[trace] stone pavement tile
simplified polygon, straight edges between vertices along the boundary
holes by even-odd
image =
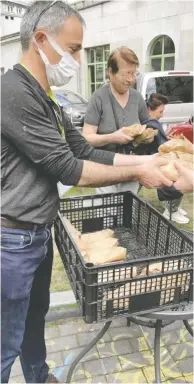
[[[12,377],[9,379],[9,383],[23,383],[21,384],[25,383],[25,380],[23,375],[19,375],[21,376],[16,376]]]
[[[142,383],[140,384],[147,383],[146,379],[141,369],[137,370],[133,370],[122,372],[117,373],[109,375],[106,376],[107,380],[107,382],[113,384],[111,383],[118,384],[116,383],[127,384],[135,384]]]
[[[69,320],[58,326],[59,330],[61,336],[63,336],[80,333],[92,332],[96,330],[100,330],[103,327],[104,323],[102,322],[94,323],[90,324],[86,324],[82,318],[79,318],[75,320]]]
[[[178,332],[174,331],[169,331],[171,332],[165,332],[165,333],[163,332],[161,333],[161,337],[163,344],[167,346],[169,345],[176,344],[180,343],[180,336]]]
[[[106,378],[106,376],[104,375],[100,375],[102,376],[97,376],[92,378],[91,380],[91,384],[94,384],[107,383]]]
[[[142,336],[143,337],[134,338],[130,338],[129,342],[132,348],[132,352],[135,353],[135,352],[139,352],[147,350],[151,349],[150,348],[145,338]]]
[[[150,384],[155,382],[155,370],[154,366],[151,366],[147,367],[143,367],[142,369],[144,374],[146,378],[148,383]],[[161,378],[162,382],[166,381],[166,379],[161,369]]]
[[[118,356],[120,362],[122,367],[122,371],[125,371],[131,369],[136,369],[141,368],[144,366],[154,365],[154,358],[151,352],[150,351],[146,351],[142,353],[140,352],[134,353],[121,356]]]
[[[83,319],[81,318],[79,318],[75,320],[69,320],[63,324],[59,325],[59,330],[61,335],[67,335],[81,333],[92,332],[96,330],[101,330],[104,324],[103,322],[94,323],[90,324],[85,323]]]
[[[129,327],[118,327],[107,330],[110,336],[113,341],[118,340],[130,338],[137,338],[135,337],[143,336],[142,332],[139,326],[133,324]]]
[[[66,365],[70,365],[77,356],[83,349],[83,347],[78,347],[80,348],[73,349],[69,351],[63,351],[63,364]],[[81,360],[81,362],[89,361],[90,360],[99,359],[99,355],[96,346],[94,346]]]
[[[119,372],[123,369],[121,369],[121,365],[118,358],[119,357],[113,356],[111,357],[110,357],[102,359],[103,361],[103,362],[105,369],[106,374],[111,374],[115,372]]]
[[[193,384],[194,380],[194,378],[193,374],[191,375],[183,375],[185,379],[186,382],[188,383],[192,383]]]
[[[182,383],[186,384],[186,382],[183,376],[173,379],[169,379],[168,382],[167,380],[168,384],[182,384]]]
[[[60,336],[59,330],[58,326],[54,327],[46,327],[45,332],[45,338],[46,340],[49,339],[55,338]]]
[[[184,376],[191,375],[193,372],[193,358],[191,357],[188,358],[180,360],[179,361],[178,363],[182,372]]]
[[[88,377],[97,376],[99,373],[104,374],[106,373],[106,370],[102,359],[98,360],[94,360],[86,362],[83,363],[87,378]]]
[[[166,378],[166,379],[170,379],[175,378],[182,376],[182,372],[178,362],[177,361],[175,362],[166,347],[162,347],[160,351],[161,364],[161,368],[163,373]]]
[[[154,339],[155,331],[154,329],[150,329],[147,327],[142,327],[144,338],[145,336],[145,339],[147,342],[150,348],[154,348]],[[164,344],[162,340],[161,341],[161,346],[164,346]]]
[[[71,322],[65,324],[59,325],[59,332],[61,336],[66,336],[73,335],[77,334],[79,327],[79,322],[78,324],[74,322],[69,321]]]
[[[59,367],[63,365],[63,356],[62,352],[57,352],[53,353],[48,353],[47,356],[47,364],[48,364],[50,369],[54,369],[55,367]]]
[[[164,327],[163,330],[167,331],[165,332],[169,331],[172,331],[178,329],[184,328],[184,326],[183,321],[177,320],[179,321],[176,321],[171,324]]]
[[[53,339],[46,340],[46,343],[47,353],[51,353],[60,351],[65,350],[70,350],[70,349],[78,347],[78,343],[75,335],[71,335],[71,336],[55,338]]]
[[[122,327],[127,325],[127,317],[126,319],[123,315],[122,317],[113,319],[111,324],[110,329],[116,327]]]
[[[99,384],[103,383],[101,384],[107,383],[106,378],[106,376],[104,375],[99,375],[101,376],[92,377],[92,378],[90,377],[86,379],[82,380],[79,380],[79,383],[78,382],[76,383],[70,383],[73,384],[77,384],[82,383],[89,384]]]
[[[128,354],[128,353],[132,352],[132,348],[127,340],[119,340],[121,341],[117,341],[109,343],[101,344],[103,345],[97,344],[97,347],[100,357],[101,358],[118,355]]]
[[[21,359],[17,358],[14,363],[12,367],[10,377],[16,376],[20,376],[23,375],[22,369],[21,367],[20,360]]]
[[[89,333],[83,333],[77,334],[78,341],[78,345],[80,346],[84,346],[88,344],[88,343],[94,339],[98,332],[96,331]],[[109,334],[106,332],[104,336],[102,338],[98,343],[102,343],[111,341]]]
[[[190,344],[186,343],[181,343],[179,344],[168,346],[168,351],[169,349],[170,353],[175,361],[183,359],[188,357],[193,356],[193,348]]]
[[[117,357],[115,356],[111,357],[110,357],[98,360],[94,360],[89,362],[85,362],[84,365],[84,367],[87,377],[91,377],[96,376],[100,373],[105,374],[111,374],[115,372],[120,372],[121,370],[121,366]]]
[[[187,342],[191,343],[191,344],[193,343],[193,339],[192,337],[185,327],[179,331],[180,339],[180,341],[184,343]]]
[[[52,369],[52,374],[57,377],[57,378],[60,382],[65,383],[66,381],[67,375],[69,370],[69,366],[61,366],[63,367],[58,367],[53,370]],[[82,379],[85,379],[86,377],[83,365],[82,363],[79,363],[75,369],[74,374],[73,372],[72,382],[74,382],[78,381]]]

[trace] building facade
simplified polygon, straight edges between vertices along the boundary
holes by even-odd
[[[125,45],[134,50],[138,57],[140,62],[140,71],[169,70],[193,70],[193,1],[151,0],[128,0],[121,1],[111,0],[107,1],[103,0],[84,0],[82,1],[75,1],[73,5],[80,11],[85,20],[86,24],[83,45],[83,49],[81,53],[82,63],[77,78],[68,84],[67,88],[81,93],[87,97],[105,81],[106,77],[106,69],[107,59],[111,51],[117,47]],[[11,67],[17,62],[20,54],[19,33],[16,33],[13,37],[13,31],[12,34],[3,35],[1,41],[2,47],[1,51],[2,58],[2,62],[1,66],[6,70]]]

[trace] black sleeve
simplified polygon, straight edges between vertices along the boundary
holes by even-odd
[[[82,159],[92,161],[98,163],[109,165],[113,165],[113,161],[115,156],[115,153],[108,151],[97,149],[90,145],[77,129],[73,127],[71,123],[68,122],[66,125],[66,139],[68,143],[71,150],[78,159]]]
[[[2,116],[2,134],[18,149],[20,153],[24,155],[37,167],[43,172],[54,178],[55,180],[67,185],[75,185],[78,183],[82,173],[83,165],[83,161],[75,156],[66,140],[61,137],[57,129],[53,126],[44,109],[29,90],[24,91],[22,88],[22,91],[18,91],[18,93],[13,95],[13,99],[6,104],[6,100],[3,101],[4,111],[6,111]]]

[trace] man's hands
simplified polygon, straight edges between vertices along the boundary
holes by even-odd
[[[179,177],[177,181],[174,183],[174,187],[178,190],[182,192],[192,192],[194,187],[194,174],[193,169],[189,169],[184,166],[177,161],[176,163],[175,161],[175,166],[179,173]]]
[[[133,138],[126,134],[125,131],[125,127],[123,127],[121,128],[110,135],[111,137],[111,141],[112,143],[121,144],[126,144],[131,141],[133,141]]]
[[[152,157],[152,162],[148,163],[146,163],[137,167],[137,172],[138,178],[137,178],[140,183],[148,189],[157,188],[161,188],[166,186],[170,187],[173,185],[172,181],[168,180],[162,173],[160,170],[160,167],[169,163],[167,159],[163,159],[155,156],[155,158]]]

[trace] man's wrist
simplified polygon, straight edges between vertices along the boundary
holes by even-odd
[[[142,178],[142,166],[140,165],[138,165],[134,167],[134,180],[138,181],[139,183]]]

